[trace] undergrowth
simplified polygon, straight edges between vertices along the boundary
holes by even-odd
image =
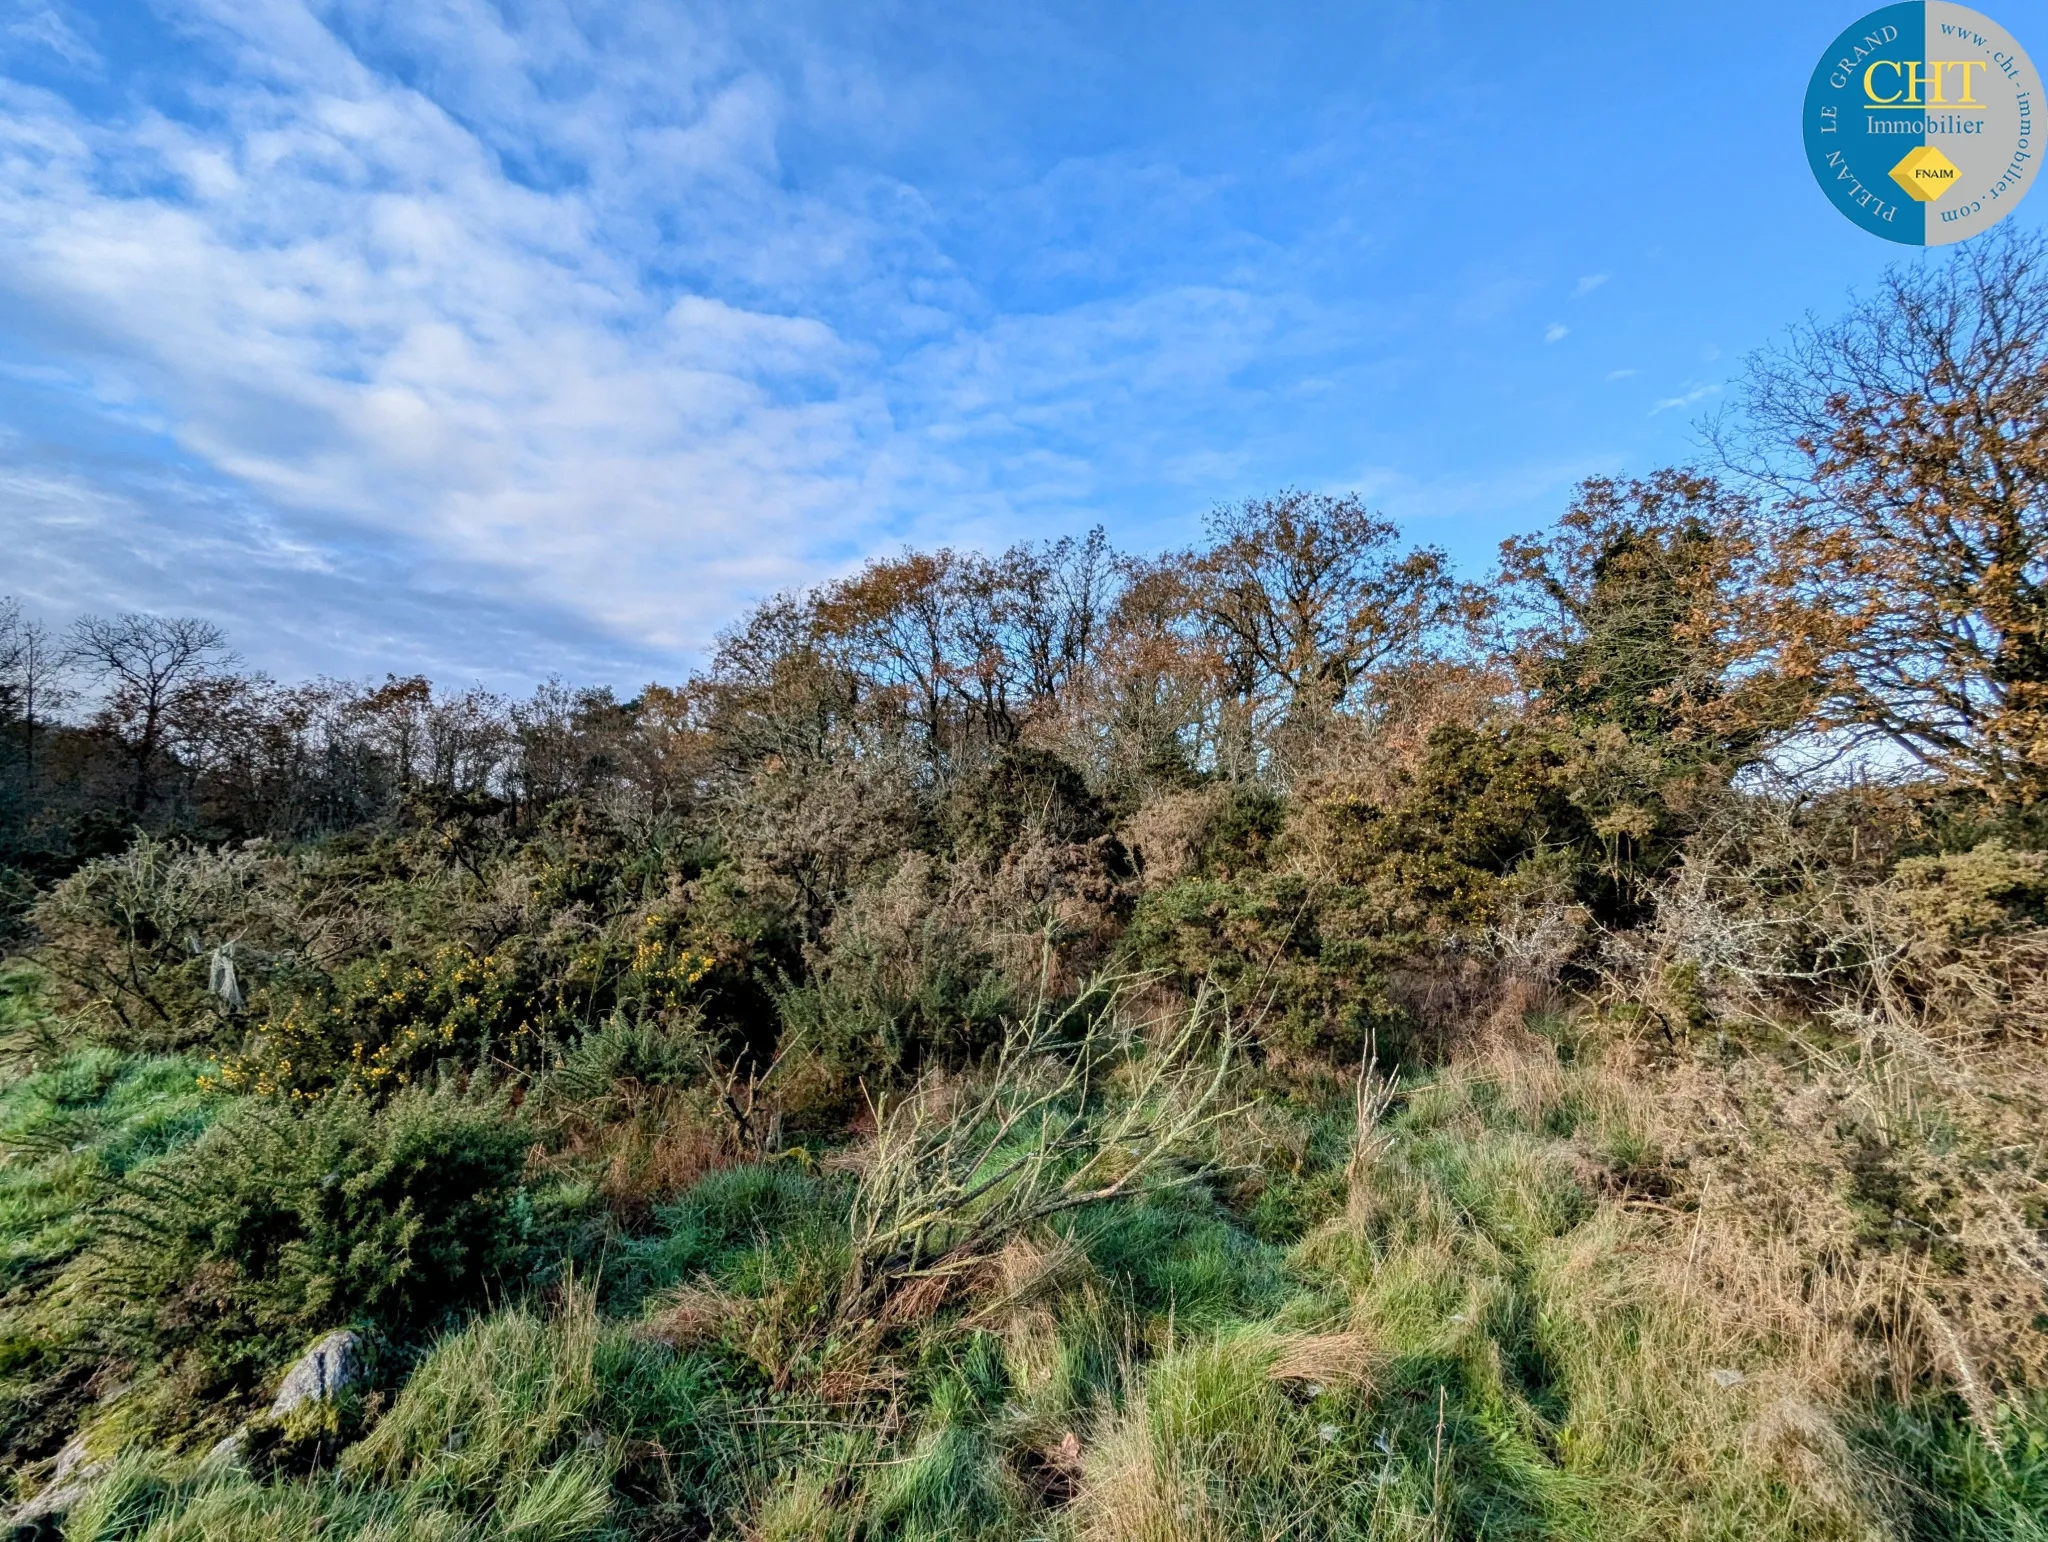
[[[1474,1057],[1404,1079],[1356,1105],[1245,1101],[1187,1157],[1203,1177],[1068,1210],[1011,1230],[964,1271],[907,1278],[865,1319],[844,1316],[872,1150],[745,1163],[703,1177],[589,1272],[449,1332],[413,1369],[388,1409],[331,1467],[305,1473],[211,1467],[160,1451],[125,1455],[67,1526],[72,1538],[616,1539],[725,1534],[761,1538],[1330,1538],[2039,1538],[2048,1494],[2048,1408],[2036,1395],[2005,1398],[1987,1428],[1958,1396],[1845,1375],[1840,1344],[1789,1295],[1766,1300],[1735,1291],[1707,1210],[1638,1192],[1659,1140],[1660,1096],[1687,1073],[1574,1027],[1575,1049],[1561,1057],[1558,1022],[1539,1019]],[[1276,1140],[1298,1153],[1289,1218],[1232,1158]]]

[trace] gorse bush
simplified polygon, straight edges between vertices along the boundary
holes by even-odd
[[[786,987],[777,1002],[785,1033],[804,1055],[848,1088],[862,1077],[914,1073],[930,1059],[958,1064],[997,1044],[1005,1021],[1020,1009],[1018,984],[1007,978],[974,926],[942,902],[948,878],[931,862],[913,855],[879,883],[847,898],[814,954],[809,980]]]
[[[1089,842],[1109,833],[1108,811],[1077,769],[1053,752],[1021,746],[1010,746],[952,790],[941,814],[954,841],[967,852],[997,860],[1031,836],[1067,843]]]
[[[72,1266],[65,1289],[95,1305],[95,1331],[112,1353],[176,1368],[179,1377],[221,1394],[247,1388],[325,1329],[353,1324],[387,1343],[405,1347],[461,1311],[520,1283],[537,1238],[533,1208],[520,1183],[529,1136],[504,1108],[418,1088],[379,1106],[338,1096],[300,1110],[263,1102],[242,1105],[190,1146],[130,1174],[96,1217],[94,1245]]]
[[[1144,895],[1135,909],[1128,937],[1136,958],[1147,966],[1166,970],[1186,985],[1208,980],[1229,991],[1255,1019],[1258,1042],[1268,1050],[1353,1057],[1375,1032],[1392,1042],[1405,1026],[1386,991],[1386,970],[1400,958],[1399,951],[1330,934],[1324,929],[1333,909],[1331,891],[1305,876],[1265,875],[1246,884],[1194,877]]]
[[[209,850],[144,836],[123,852],[88,863],[58,885],[37,904],[34,921],[43,942],[38,957],[59,987],[62,1003],[101,1021],[108,1038],[130,1048],[184,1048],[211,1037],[241,1005],[242,985],[233,972],[238,944],[245,964],[251,947],[270,941],[274,924],[264,901],[276,865],[257,850]]]
[[[461,945],[443,945],[422,961],[387,952],[341,969],[317,999],[298,998],[253,1032],[247,1050],[224,1059],[218,1077],[224,1089],[303,1097],[334,1091],[373,1094],[431,1079],[437,1067],[466,1068],[495,1060],[520,1069],[540,1063],[548,1018],[536,1002],[534,971],[513,946],[482,954]]]

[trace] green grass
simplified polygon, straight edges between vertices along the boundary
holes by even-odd
[[[0,1448],[51,1451],[66,1438],[91,1401],[83,1372],[67,1351],[82,1326],[79,1316],[48,1295],[50,1284],[96,1239],[98,1208],[124,1178],[193,1143],[210,1125],[222,1102],[199,1087],[203,1063],[186,1057],[129,1055],[101,1046],[65,1047],[59,1025],[46,1013],[34,973],[18,968],[0,972],[0,1039],[17,1057],[15,1071],[0,1083]]]
[[[188,1058],[127,1056],[100,1046],[74,1050],[44,1069],[0,1088],[0,1291],[16,1288],[73,1256],[89,1239],[91,1207],[114,1182],[145,1163],[189,1144],[205,1130],[219,1101],[201,1092],[197,1080],[204,1066]]]
[[[839,1322],[832,1309],[847,1268],[849,1180],[785,1159],[707,1176],[602,1262],[603,1278],[489,1312],[443,1338],[339,1463],[219,1473],[157,1455],[127,1457],[66,1533],[98,1542],[327,1537],[352,1542],[611,1542],[679,1536],[756,1536],[764,1542],[934,1542],[940,1538],[1153,1542],[1579,1539],[2042,1542],[2048,1503],[2048,1425],[2039,1402],[2009,1408],[1997,1449],[1950,1403],[1815,1406],[1773,1367],[1784,1346],[1736,1334],[1646,1265],[1643,1222],[1586,1186],[1588,1161],[1654,1161],[1647,1139],[1596,1096],[1594,1054],[1582,1047],[1521,1088],[1456,1076],[1409,1085],[1352,1192],[1342,1107],[1268,1118],[1261,1135],[1294,1153],[1279,1183],[1231,1178],[1070,1213],[939,1307],[887,1325]],[[90,1151],[108,1172],[161,1151],[178,1104],[166,1064],[75,1057],[0,1097],[0,1128],[50,1128],[79,1110],[99,1110]]]
[[[1189,1190],[1081,1214],[1068,1231],[1141,1324],[1150,1323],[1158,1333],[1200,1330],[1260,1316],[1277,1308],[1295,1288],[1280,1249],[1264,1242],[1203,1191]]]
[[[2048,1537],[2048,1398],[2039,1394],[2004,1409],[1998,1449],[1985,1440],[1957,1399],[1928,1397],[1913,1405],[1882,1404],[1854,1434],[1859,1450],[1885,1485],[1889,1508],[1905,1533],[1925,1542],[2040,1542]]]
[[[830,1247],[844,1232],[847,1186],[819,1177],[793,1160],[747,1165],[708,1175],[672,1205],[660,1212],[650,1234],[628,1244],[615,1268],[614,1303],[626,1305],[649,1292],[670,1288],[703,1277],[743,1287],[773,1268],[772,1258],[790,1251]]]

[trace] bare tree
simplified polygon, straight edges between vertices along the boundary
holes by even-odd
[[[1893,268],[1873,293],[1832,324],[1809,322],[1750,360],[1742,409],[1715,427],[1724,457],[1773,496],[1775,509],[1774,630],[1787,676],[1807,679],[1821,700],[1820,724],[1856,740],[1882,739],[1937,772],[2022,801],[2048,793],[2048,241],[2008,231],[1959,248],[1943,262]]]
[[[999,566],[1010,598],[1010,625],[1027,695],[1034,704],[1048,704],[1083,675],[1099,647],[1106,614],[1114,601],[1117,585],[1116,563],[1103,529],[1098,525],[1080,539],[1070,536],[1038,545],[1019,544],[1004,555]]]
[[[1444,553],[1432,547],[1397,551],[1398,527],[1371,514],[1354,495],[1334,496],[1285,490],[1272,497],[1218,508],[1209,519],[1210,549],[1193,560],[1199,604],[1242,691],[1263,701],[1275,700],[1288,718],[1306,718],[1341,709],[1374,668],[1413,653],[1479,606],[1478,594],[1452,580]]]
[[[694,686],[657,702],[675,728],[701,728],[730,763],[747,767],[773,757],[822,762],[845,740],[869,683],[825,645],[814,606],[802,595],[780,594],[763,603],[721,635],[708,677]]]
[[[43,622],[22,615],[18,602],[11,598],[0,600],[0,712],[21,724],[24,796],[34,799],[37,779],[37,733],[53,713],[62,710],[72,697],[64,682],[62,649]]]
[[[100,681],[107,693],[99,715],[102,724],[119,738],[133,767],[130,794],[132,813],[143,814],[152,800],[157,763],[168,746],[174,718],[182,699],[236,662],[222,628],[204,619],[131,613],[116,618],[84,617],[74,624],[67,656]]]
[[[935,762],[943,758],[946,741],[946,706],[959,675],[958,649],[954,646],[954,593],[965,559],[949,549],[932,553],[907,553],[900,558],[870,562],[861,572],[826,589],[811,607],[820,634],[876,685],[900,697],[923,733],[927,751]]]
[[[513,703],[509,711],[514,740],[512,760],[506,774],[507,790],[526,810],[529,818],[559,799],[597,793],[615,784],[630,761],[629,743],[636,714],[619,703],[608,688],[575,688],[553,677],[542,683],[526,701]]]
[[[14,674],[17,665],[20,649],[18,638],[19,631],[24,622],[18,601],[10,596],[0,598],[0,712],[13,713],[15,697]]]
[[[515,740],[508,702],[478,685],[456,695],[437,696],[425,717],[425,748],[429,783],[442,791],[469,796],[488,794],[499,786]]]
[[[359,689],[351,695],[345,712],[350,732],[362,742],[381,766],[389,786],[401,794],[409,792],[417,780],[426,736],[425,719],[432,707],[433,691],[427,677],[416,675],[402,678],[388,674],[382,686]]]

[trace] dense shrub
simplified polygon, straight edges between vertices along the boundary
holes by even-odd
[[[67,1286],[109,1351],[148,1366],[176,1367],[181,1380],[226,1391],[250,1387],[321,1331],[352,1324],[401,1347],[520,1278],[536,1237],[531,1205],[519,1183],[529,1135],[503,1108],[418,1088],[379,1106],[338,1096],[299,1110],[271,1103],[244,1103],[191,1146],[131,1174],[98,1216],[99,1239],[73,1269]]]
[[[248,1049],[224,1058],[218,1079],[227,1090],[306,1097],[337,1089],[350,1093],[377,1093],[431,1079],[439,1066],[459,1071],[493,1061],[517,1067],[539,1064],[553,1014],[529,955],[515,944],[484,952],[450,943],[421,958],[389,951],[343,966],[317,995],[300,995],[253,1031]]]
[[[1235,882],[1217,878],[1189,878],[1141,897],[1126,937],[1135,958],[1144,967],[1163,970],[1185,989],[1204,981],[1228,989],[1265,1048],[1297,1054],[1313,1050],[1354,1058],[1371,1033],[1396,1034],[1400,1022],[1386,991],[1386,967],[1398,957],[1371,939],[1355,940],[1327,935],[1323,924],[1331,908],[1331,891],[1303,877],[1281,873]]]
[[[779,1000],[787,1044],[836,1083],[849,1090],[860,1077],[911,1072],[931,1058],[958,1063],[998,1042],[1003,1021],[1018,1010],[1017,993],[960,907],[947,903],[948,887],[957,877],[915,852],[882,881],[848,897],[811,962],[810,979],[786,989]]]
[[[945,815],[948,833],[959,848],[978,857],[999,857],[1030,834],[1052,843],[1077,844],[1096,839],[1109,829],[1108,811],[1079,771],[1051,752],[1026,746],[1008,746],[986,766],[962,778],[949,795]]]
[[[2048,924],[2048,851],[2010,849],[2003,841],[1993,839],[1959,854],[1906,858],[1897,865],[1895,876],[1902,907],[1918,942],[1928,949],[1950,949]]]
[[[1317,863],[1343,892],[1351,930],[1418,947],[1468,934],[1496,918],[1514,891],[1513,880],[1530,864],[1563,858],[1573,888],[1602,890],[1605,847],[1592,818],[1573,798],[1566,744],[1526,729],[1488,730],[1445,726],[1432,733],[1421,765],[1398,776],[1390,798],[1363,798],[1337,784],[1308,809],[1305,841]]]
[[[274,920],[263,889],[276,864],[257,848],[208,850],[143,835],[124,851],[89,862],[54,887],[35,907],[32,920],[43,941],[37,956],[58,987],[60,1004],[99,1026],[108,1039],[132,1048],[180,1048],[208,1040],[238,1010],[249,983],[244,980],[253,951],[274,937]]]

